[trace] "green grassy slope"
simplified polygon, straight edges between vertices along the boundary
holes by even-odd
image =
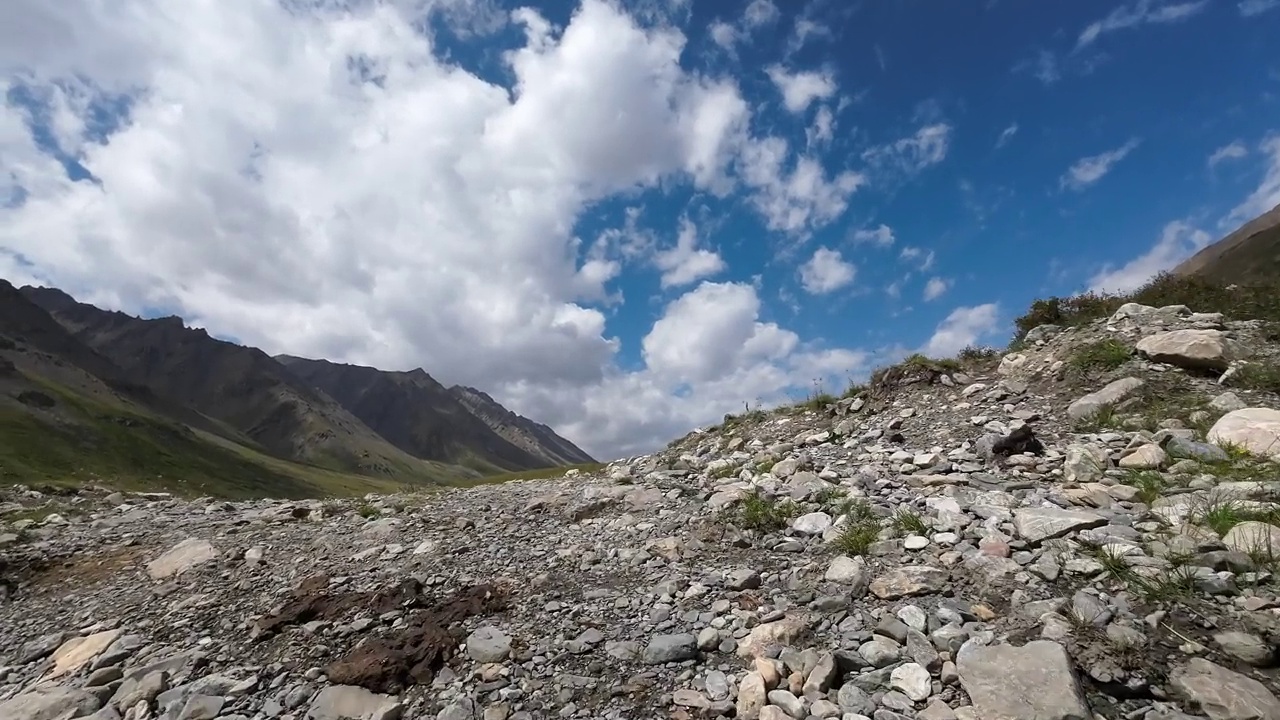
[[[166,420],[127,404],[88,397],[42,379],[24,376],[8,378],[5,384],[12,386],[15,380],[54,401],[49,408],[15,401],[18,393],[6,393],[0,404],[0,483],[99,484],[126,490],[166,491],[186,496],[205,495],[231,498],[272,497],[298,498],[394,491],[403,487],[394,481],[349,474],[281,460],[220,437]],[[439,480],[453,479],[454,475],[443,473]]]

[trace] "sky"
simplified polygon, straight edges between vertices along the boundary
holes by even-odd
[[[1036,297],[1136,287],[1280,200],[1280,0],[966,1],[577,0],[533,5],[485,0],[10,0],[0,30],[0,276],[18,284],[56,285],[87,302],[148,317],[178,315],[215,335],[266,350],[401,370],[422,367],[443,383],[475,386],[605,459],[650,451],[726,413],[842,387],[913,351],[945,357],[970,344],[1006,345],[1015,319]]]

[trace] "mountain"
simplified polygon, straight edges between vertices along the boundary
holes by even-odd
[[[250,439],[229,426],[131,380],[124,370],[74,336],[48,313],[7,282],[0,279],[0,483],[107,484],[120,488],[238,497],[282,496],[301,497],[397,488],[396,484],[289,463],[259,452]]]
[[[1255,284],[1272,284],[1280,268],[1280,204],[1271,210],[1250,221],[1220,240],[1204,248],[1171,271],[1177,275],[1193,275],[1224,283]]]
[[[527,441],[514,442],[499,432],[448,389],[421,369],[405,372],[382,371],[374,368],[287,356],[275,356],[277,360],[299,377],[326,393],[371,428],[396,446],[417,457],[466,466],[485,472],[500,472],[592,462],[588,456],[548,429]],[[529,425],[533,423],[493,403],[516,422]],[[571,447],[576,453],[566,457],[562,449]]]
[[[587,453],[558,435],[548,426],[535,422],[510,411],[483,392],[470,387],[453,386],[448,391],[496,433],[507,441],[540,457],[550,466],[570,465],[595,462]]]
[[[388,442],[337,403],[260,350],[212,338],[203,329],[187,328],[179,317],[147,320],[81,303],[58,289],[25,287],[19,292],[50,315],[79,341],[114,364],[128,382],[140,385],[225,424],[270,454],[283,459],[334,470],[412,482],[431,481],[476,474],[418,459]]]

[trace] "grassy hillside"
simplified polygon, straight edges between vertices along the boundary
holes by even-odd
[[[333,471],[281,460],[212,434],[165,420],[120,402],[86,397],[61,385],[19,374],[4,379],[10,390],[17,384],[28,389],[7,393],[0,403],[0,482],[62,485],[101,484],[121,489],[164,491],[187,496],[206,495],[231,498],[276,497],[297,498],[396,490],[402,487],[395,482]],[[454,479],[453,475],[442,473],[438,480]]]
[[[1183,276],[1196,276],[1209,281],[1224,284],[1272,284],[1280,269],[1280,205],[1250,221],[1220,240],[1206,247],[1174,269],[1173,274]]]

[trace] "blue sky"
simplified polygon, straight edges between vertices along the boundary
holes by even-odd
[[[87,0],[56,5],[21,0],[0,42],[0,275],[16,282],[54,285],[106,307],[148,315],[177,314],[217,335],[283,352],[403,369],[421,366],[444,382],[473,384],[603,456],[643,451],[749,402],[777,402],[809,391],[817,378],[830,390],[910,351],[950,354],[968,343],[1007,343],[1013,319],[1036,297],[1095,289],[1129,289],[1280,200],[1280,0],[1029,3],[1010,0],[754,3],[660,0],[556,2],[526,6],[483,0],[371,0],[220,3],[179,15],[159,0],[127,0],[111,15]]]

